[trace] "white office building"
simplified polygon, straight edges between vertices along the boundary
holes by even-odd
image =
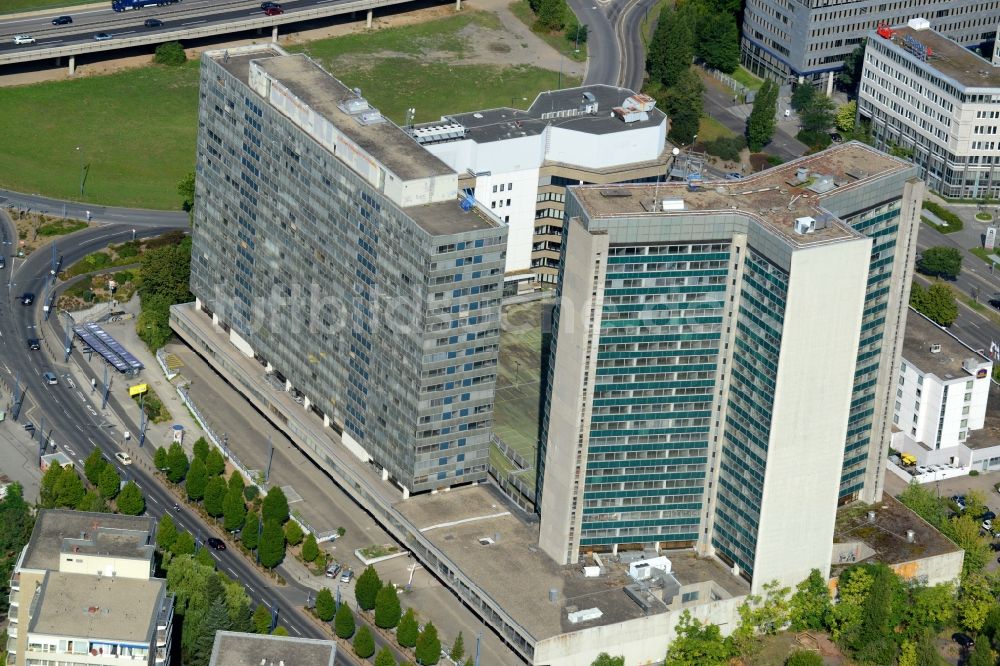
[[[1000,197],[1000,68],[931,28],[928,20],[917,18],[902,26],[881,28],[869,34],[858,100],[859,119],[870,123],[875,146],[883,150],[900,149],[910,155],[930,188],[946,196],[960,198]]]

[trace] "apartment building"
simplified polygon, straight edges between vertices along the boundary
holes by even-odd
[[[228,631],[220,631],[216,633],[209,666],[334,666],[338,644],[333,641],[243,633]]]
[[[829,573],[835,513],[839,503],[880,498],[923,187],[913,166],[858,143],[848,143],[730,183],[571,187],[544,408],[539,473],[540,547],[560,564],[573,564],[587,551],[616,551],[620,548],[692,548],[720,559],[751,581],[755,590],[772,579],[795,585],[814,567]]]
[[[896,147],[909,153],[929,188],[951,198],[988,198],[1000,196],[1000,66],[982,58],[930,26],[930,21],[918,18],[898,27],[885,27],[869,35],[858,99],[858,115],[861,120],[870,123],[875,145],[885,150]]]
[[[505,269],[507,292],[536,283],[556,283],[567,185],[663,181],[670,152],[666,142],[667,118],[650,97],[630,90],[606,85],[592,85],[540,93],[526,110],[507,107],[447,115],[438,122],[420,124],[408,129],[419,143],[462,175],[465,186],[507,224],[509,228]]]
[[[370,462],[406,494],[485,479],[499,338],[499,318],[507,229],[501,218],[460,191],[457,173],[306,55],[290,55],[273,44],[204,53],[202,58],[195,219],[190,282],[197,308],[244,354],[261,362],[261,374],[287,390],[340,435],[344,446],[364,462]],[[317,441],[315,453],[322,457],[330,443]]]
[[[90,664],[96,666],[116,666],[124,664],[167,665],[170,657],[174,597],[166,591],[166,580],[154,578],[153,518],[60,510],[41,510],[38,515],[30,539],[16,563],[11,580],[7,663],[18,666],[47,666],[53,664]]]
[[[744,9],[741,47],[743,64],[757,75],[782,81],[806,81],[832,87],[834,73],[842,68],[845,57],[856,48],[881,24],[900,25],[915,17],[927,17],[934,29],[968,48],[985,45],[995,39],[997,26],[1000,21],[1000,1],[956,0],[905,0],[887,3],[876,0],[748,0]]]

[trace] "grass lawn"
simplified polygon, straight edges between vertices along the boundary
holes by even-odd
[[[981,247],[974,247],[968,251],[981,259],[988,264],[994,263],[988,258],[992,254],[1000,260],[1000,251],[995,250],[991,251]]]
[[[37,10],[67,7],[88,4],[92,4],[95,0],[3,0],[0,4],[0,15]]]
[[[575,52],[577,42],[568,40],[564,32],[553,33],[534,30],[533,26],[536,18],[530,7],[528,0],[520,0],[510,5],[511,12],[523,23],[531,29],[540,38],[557,51],[564,54],[570,59],[582,62],[587,59],[587,48],[585,42],[579,45],[579,52]]]
[[[763,80],[757,77],[751,73],[742,66],[739,66],[733,74],[731,75],[733,79],[751,90],[756,91],[761,87]]]
[[[719,121],[709,116],[702,116],[699,122],[698,141],[702,143],[712,141],[719,138],[726,138],[735,136],[735,134]]]
[[[112,205],[178,209],[182,201],[175,188],[182,177],[193,169],[197,123],[198,77],[197,62],[174,68],[151,66],[110,75],[8,88],[0,96],[0,117],[5,118],[3,139],[0,143],[0,183],[5,188],[69,199],[79,199],[81,160],[88,166],[84,200]]]

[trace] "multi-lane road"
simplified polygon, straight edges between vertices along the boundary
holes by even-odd
[[[645,49],[642,38],[641,25],[649,10],[656,4],[656,0],[569,0],[569,5],[582,24],[588,26],[588,41],[589,61],[584,83],[588,85],[595,84],[605,84],[640,90],[643,81],[645,62]]]

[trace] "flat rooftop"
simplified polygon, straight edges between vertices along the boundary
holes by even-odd
[[[227,631],[216,632],[215,640],[209,666],[279,666],[333,666],[337,647],[334,641],[240,633]]]
[[[994,67],[991,62],[983,58],[956,42],[931,29],[916,30],[907,25],[893,27],[895,35],[891,42],[902,52],[911,53],[904,45],[905,37],[911,37],[932,51],[926,61],[929,68],[936,70],[945,76],[967,87],[1000,87],[1000,68]],[[869,39],[873,40],[888,41],[874,34]]]
[[[631,185],[584,185],[570,188],[591,218],[683,215],[699,211],[731,212],[736,209],[754,217],[795,245],[805,245],[857,237],[857,233],[821,209],[823,198],[892,173],[908,169],[911,165],[858,142],[850,142],[757,173],[736,181],[706,179],[696,191],[690,191],[685,182]],[[828,221],[826,227],[809,234],[797,234],[794,230],[795,219],[803,217]],[[684,210],[660,211],[662,200],[683,200]],[[799,169],[804,169],[808,177],[803,182],[798,179]]]
[[[958,546],[892,496],[886,493],[880,503],[869,505],[857,503],[838,508],[835,528],[834,543],[863,542],[875,551],[874,559],[889,565],[904,563],[921,558],[931,557],[960,550]],[[854,563],[842,564],[834,562],[833,575]],[[914,538],[912,543],[907,540],[907,530],[914,531]],[[869,521],[868,511],[875,511],[875,521]]]
[[[146,580],[64,573],[49,571],[43,581],[33,616],[28,630],[33,633],[87,638],[93,640],[124,641],[147,644],[154,634],[162,600],[166,594],[165,580],[153,578]]]
[[[606,575],[585,579],[580,566],[561,566],[537,548],[538,524],[528,522],[489,484],[481,484],[412,497],[394,506],[461,570],[537,640],[598,625],[607,625],[641,617],[646,614],[624,591],[624,586],[632,582],[625,567],[610,562]],[[693,551],[663,551],[673,564],[673,575],[683,585],[712,580],[733,597],[749,593],[749,584],[716,560],[696,557]],[[568,621],[567,612],[569,605],[580,609],[599,608],[603,615],[599,619],[575,624]],[[479,541],[485,536],[494,541],[486,546]],[[556,590],[556,602],[549,601],[550,590]],[[612,556],[603,556],[607,565]]]
[[[908,314],[905,332],[902,358],[925,374],[933,374],[943,380],[948,380],[972,377],[961,367],[964,360],[974,357],[977,362],[985,362],[987,359],[927,318],[911,308]],[[931,352],[932,346],[939,346],[941,351]]]
[[[478,204],[469,211],[462,210],[458,199],[408,207],[403,210],[423,229],[432,236],[439,236],[503,226],[502,222],[495,218]]]
[[[632,90],[603,84],[577,87],[540,93],[527,110],[506,107],[448,115],[438,122],[420,124],[417,129],[438,127],[452,123],[461,124],[466,134],[449,137],[442,140],[471,139],[479,144],[540,134],[550,125],[557,128],[599,135],[657,126],[665,120],[665,114],[655,107],[644,119],[626,123],[611,112],[613,108],[620,107],[626,98],[637,94]],[[596,105],[596,111],[584,113],[582,107]],[[586,92],[593,99],[583,99]]]
[[[106,554],[121,558],[150,559],[154,549],[150,537],[155,526],[152,517],[134,516],[53,509],[39,511],[21,566],[27,569],[58,571],[60,554],[67,552],[80,552],[92,554]]]

